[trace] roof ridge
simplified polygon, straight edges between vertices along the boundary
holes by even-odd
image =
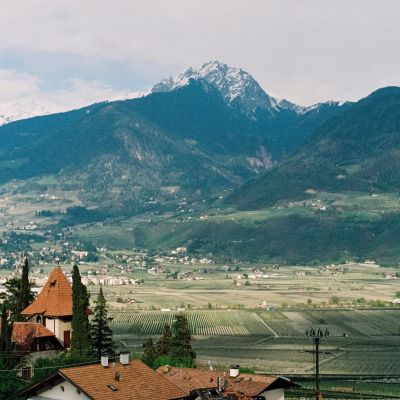
[[[27,315],[42,314],[49,317],[72,316],[72,289],[69,281],[60,266],[56,266],[51,273],[44,286],[39,294],[32,304],[31,304],[22,311],[22,315]]]

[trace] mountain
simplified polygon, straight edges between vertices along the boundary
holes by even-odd
[[[235,188],[283,159],[301,144],[316,127],[348,107],[334,102],[326,103],[307,109],[268,96],[247,72],[218,63],[204,64],[196,74],[193,68],[180,78],[172,78],[155,86],[150,95],[130,100],[98,103],[76,110],[18,121],[0,126],[0,184],[15,179],[26,180],[48,175],[53,176],[60,188],[79,190],[81,199],[95,205],[109,202],[113,204],[156,195],[168,196],[178,191],[184,196],[201,196],[214,194],[221,190]]]
[[[198,69],[190,67],[177,76],[168,78],[156,84],[152,89],[153,92],[169,92],[186,85],[192,79],[198,80],[202,79],[219,91],[228,105],[241,111],[248,117],[252,119],[256,119],[257,109],[265,110],[270,115],[274,115],[282,108],[278,100],[270,96],[263,90],[255,79],[248,72],[236,67],[231,67],[223,63],[216,61],[211,61],[204,64]],[[291,103],[287,102],[286,107],[294,107]]]
[[[25,105],[20,103],[16,103],[0,105],[0,126],[8,123],[23,119],[25,119],[41,115],[45,115],[49,113],[45,109],[45,108],[34,102],[29,103],[31,104]]]
[[[263,146],[266,140],[258,125],[228,107],[217,90],[203,82],[193,81],[189,85],[170,93],[156,93],[134,100],[98,104],[78,110],[20,121],[0,127],[0,182],[6,182],[12,179],[27,179],[45,175],[57,175],[60,184],[82,190],[94,201],[122,199],[135,197],[138,192],[148,193],[163,190],[179,190],[183,193],[210,193],[220,189],[238,185],[268,165],[269,159]]]
[[[220,262],[232,262],[236,260],[261,261],[283,264],[316,265],[343,263],[349,260],[359,262],[369,259],[383,265],[398,266],[400,262],[400,219],[399,204],[400,182],[400,87],[388,87],[379,90],[347,108],[318,127],[295,153],[279,163],[262,175],[248,182],[225,199],[226,211],[215,217],[183,224],[160,222],[143,230],[140,237],[148,247],[183,245],[193,254],[211,254],[221,258]]]
[[[319,113],[327,104],[331,107],[340,107],[342,104],[335,102],[320,103],[307,107],[297,105],[287,100],[280,100],[266,93],[255,79],[247,72],[237,67],[232,67],[218,61],[211,61],[203,64],[200,68],[189,67],[181,73],[174,77],[170,77],[165,79],[153,86],[152,92],[170,92],[188,84],[190,80],[204,80],[220,92],[224,99],[227,105],[241,112],[251,119],[257,120],[260,113],[265,114],[270,117],[275,117],[282,113],[292,113],[296,115],[302,115],[312,113]]]
[[[260,208],[274,204],[279,201],[298,200],[310,197],[310,193],[321,191],[333,192],[354,191],[379,192],[398,191],[400,186],[400,87],[388,87],[378,90],[322,124],[292,156],[262,176],[247,183],[230,197],[227,201],[241,208],[249,209]]]
[[[165,79],[153,86],[152,92],[172,92],[187,85],[193,81],[201,81],[215,88],[222,96],[226,104],[235,111],[244,115],[258,125],[260,130],[268,137],[269,141],[267,150],[275,161],[285,157],[301,144],[308,135],[319,125],[340,111],[349,107],[350,103],[342,103],[331,101],[324,103],[320,103],[307,107],[297,105],[287,100],[279,100],[266,93],[249,73],[237,67],[232,67],[218,61],[211,61],[198,68],[190,67],[176,76]]]

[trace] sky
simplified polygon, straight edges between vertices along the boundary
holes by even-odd
[[[34,102],[50,112],[80,107],[97,101],[134,97],[150,88],[157,82],[171,75],[177,74],[189,66],[198,66],[207,61],[216,60],[242,68],[251,74],[269,94],[304,105],[330,100],[358,100],[380,87],[391,85],[400,86],[400,31],[399,26],[400,0],[112,0],[17,0],[0,0],[0,107],[16,103],[27,104]]]

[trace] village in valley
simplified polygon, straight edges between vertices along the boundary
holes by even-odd
[[[135,246],[135,225],[166,219],[181,225],[192,223],[192,219],[206,223],[211,219],[231,217],[219,208],[209,209],[206,219],[204,209],[197,210],[182,200],[176,200],[174,212],[159,214],[148,213],[132,219],[84,223],[62,226],[60,222],[65,213],[50,214],[39,210],[72,205],[63,196],[37,201],[38,195],[19,198],[18,191],[2,203],[4,222],[1,228],[0,269],[0,294],[4,305],[8,302],[16,307],[21,294],[25,265],[29,266],[29,305],[18,311],[6,312],[9,342],[2,342],[4,359],[3,374],[10,377],[6,390],[26,399],[99,399],[106,398],[125,399],[138,390],[137,398],[182,399],[286,399],[312,398],[315,393],[315,340],[321,340],[319,359],[319,390],[331,398],[375,398],[377,391],[387,397],[398,396],[395,387],[400,367],[397,345],[399,332],[400,275],[396,265],[381,265],[373,259],[357,259],[350,254],[339,263],[312,262],[304,265],[239,259],[219,253],[194,252],[184,244],[166,246],[158,250]],[[107,311],[103,315],[113,346],[97,353],[89,352],[73,351],[73,304],[74,268],[79,270],[80,282],[87,290],[87,326],[93,328],[99,297],[104,299]],[[183,344],[190,358],[170,356],[168,348],[174,341],[175,323],[184,317],[186,335]],[[285,210],[306,206],[290,203]],[[280,205],[271,212],[282,213]],[[312,331],[317,337],[306,337]]]

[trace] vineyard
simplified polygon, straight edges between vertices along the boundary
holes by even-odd
[[[327,310],[290,310],[286,311],[270,310],[227,310],[185,311],[192,334],[195,338],[193,345],[198,355],[197,362],[201,365],[207,366],[209,362],[223,366],[236,362],[259,371],[274,373],[313,374],[312,342],[304,335],[306,329],[318,326],[329,329],[330,335],[321,346],[321,373],[351,375],[357,374],[374,375],[400,375],[400,352],[398,348],[399,341],[400,310],[371,310],[329,309]],[[116,311],[110,314],[113,318],[112,328],[122,347],[136,351],[141,351],[144,338],[149,335],[156,336],[161,335],[165,324],[172,324],[176,313],[156,311],[138,312]]]
[[[257,335],[272,336],[271,332],[256,313],[244,311],[201,311],[197,312],[187,312],[186,314],[192,335],[207,336],[240,336]],[[176,314],[169,312],[150,312],[140,313],[116,312],[111,314],[113,320],[111,324],[114,334],[125,335],[133,334],[136,335],[158,335],[162,334],[163,329],[166,324],[172,325]]]
[[[254,335],[284,337],[298,337],[304,336],[305,331],[313,326],[317,326],[328,329],[331,337],[365,337],[399,335],[400,329],[400,312],[396,310],[320,310],[290,311],[283,312],[275,311],[212,310],[208,311],[185,311],[192,334],[198,336],[245,336]],[[111,324],[114,334],[125,335],[161,335],[165,324],[172,325],[176,313],[172,312],[151,311],[145,312],[124,312],[120,311],[111,313],[113,320]]]

